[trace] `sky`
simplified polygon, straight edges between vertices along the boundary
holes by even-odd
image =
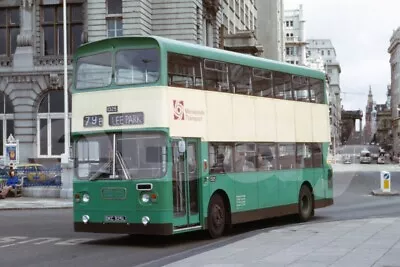
[[[365,107],[367,102],[369,86],[371,86],[374,100],[378,104],[384,104],[386,100],[387,85],[390,84],[390,68],[388,48],[393,31],[400,26],[400,20],[398,14],[400,7],[400,0],[383,0],[379,1],[367,0],[284,0],[284,9],[297,9],[303,3],[303,12],[305,20],[306,39],[321,38],[331,39],[341,66],[340,84],[342,93],[342,104],[345,110],[362,109],[365,113]]]

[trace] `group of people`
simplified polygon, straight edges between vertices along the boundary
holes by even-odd
[[[0,199],[5,199],[11,189],[15,189],[15,188],[19,181],[14,168],[13,164],[10,164],[10,166],[6,183],[1,189],[0,187]]]

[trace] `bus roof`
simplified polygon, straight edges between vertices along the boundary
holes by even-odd
[[[121,37],[108,38],[81,45],[75,54],[75,59],[76,59],[89,53],[92,54],[98,51],[108,50],[118,48],[126,48],[131,46],[136,43],[143,45],[142,43],[157,44],[161,49],[161,50],[193,56],[235,64],[239,64],[259,68],[275,71],[279,71],[295,75],[312,77],[318,79],[325,79],[325,75],[323,72],[306,67],[291,64],[250,55],[225,50],[191,43],[158,36],[125,36]]]

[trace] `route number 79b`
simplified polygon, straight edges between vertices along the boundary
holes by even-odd
[[[103,125],[103,116],[101,115],[91,115],[89,116],[84,116],[83,121],[83,126],[86,127],[102,127]]]

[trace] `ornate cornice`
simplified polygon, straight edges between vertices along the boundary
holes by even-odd
[[[222,4],[220,0],[203,0],[203,4],[205,8],[205,11],[204,9],[203,13],[207,13],[209,12],[214,15],[220,11],[222,6]]]
[[[63,56],[34,56],[34,65],[37,66],[59,66],[64,64],[64,60]],[[67,61],[68,65],[72,64],[72,58],[70,55],[67,59]]]

